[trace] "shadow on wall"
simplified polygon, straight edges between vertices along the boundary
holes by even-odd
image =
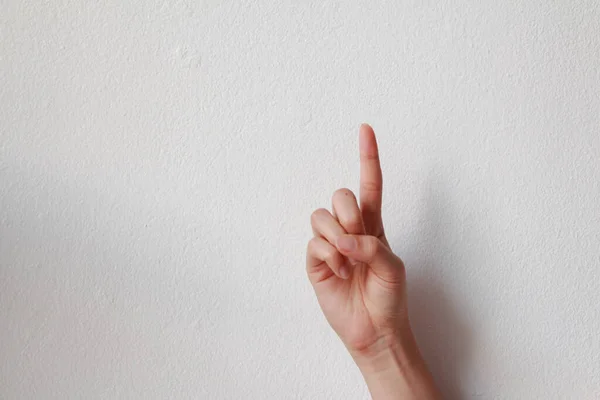
[[[408,301],[411,325],[422,353],[445,399],[464,399],[467,395],[464,391],[467,384],[464,379],[469,370],[469,361],[476,337],[473,328],[467,325],[465,317],[469,311],[468,305],[458,306],[455,301],[463,297],[456,285],[443,280],[444,272],[454,270],[452,256],[458,251],[455,238],[460,235],[462,243],[461,248],[475,248],[478,239],[461,230],[457,219],[460,214],[452,202],[450,187],[445,183],[442,175],[427,181],[427,191],[423,203],[423,223],[415,234],[420,250],[407,274],[408,284]],[[456,277],[452,280],[455,284],[462,277]],[[462,282],[460,287],[468,286],[468,282]]]
[[[412,288],[409,292],[410,318],[412,327],[422,353],[433,375],[438,386],[446,399],[456,400],[465,398],[461,383],[461,375],[466,371],[471,347],[472,333],[465,324],[459,310],[453,306],[450,296],[445,292],[442,284],[431,277],[423,274],[408,282]]]

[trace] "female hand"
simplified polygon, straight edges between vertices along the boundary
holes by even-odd
[[[374,133],[370,125],[362,124],[359,133],[360,171],[360,196],[359,201],[349,189],[338,189],[332,197],[332,213],[322,207],[312,213],[311,222],[314,236],[308,243],[306,262],[307,273],[321,308],[329,323],[341,339],[361,370],[374,398],[405,398],[410,395],[423,399],[438,398],[431,377],[419,352],[409,324],[406,293],[405,270],[402,260],[393,253],[385,236],[381,213],[383,183],[378,149]]]

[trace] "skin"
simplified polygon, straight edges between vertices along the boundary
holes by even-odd
[[[335,191],[332,198],[332,212],[322,207],[311,214],[311,224],[314,236],[308,243],[306,257],[306,271],[326,319],[342,341],[359,368],[374,400],[395,399],[442,399],[415,341],[408,317],[405,268],[402,260],[394,254],[386,238],[381,213],[383,181],[376,138],[372,128],[366,124],[362,124],[359,131],[360,175],[360,195],[358,200],[351,190],[344,188]]]

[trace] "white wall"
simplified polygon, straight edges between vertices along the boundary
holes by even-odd
[[[30,2],[7,0],[0,7],[0,399],[169,399],[361,399],[369,397],[357,369],[321,315],[304,270],[305,246],[311,234],[309,216],[314,208],[330,206],[332,192],[339,187],[358,188],[357,128],[362,121],[370,122],[378,135],[384,172],[384,221],[392,246],[408,265],[412,321],[427,360],[449,398],[520,399],[591,399],[600,396],[600,4],[597,0],[292,2],[288,1],[180,1]]]

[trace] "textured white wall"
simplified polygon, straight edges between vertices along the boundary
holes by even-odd
[[[411,318],[429,364],[449,397],[496,399],[591,399],[600,397],[600,8],[598,0],[428,1],[179,1],[31,2],[1,1],[0,27],[0,395],[2,399],[200,398],[205,399],[362,399],[369,396],[357,369],[321,315],[304,270],[305,246],[311,235],[309,217],[314,208],[330,206],[331,193],[339,187],[358,188],[357,128],[362,121],[370,122],[378,135],[384,174],[384,221],[392,246],[408,265]]]

